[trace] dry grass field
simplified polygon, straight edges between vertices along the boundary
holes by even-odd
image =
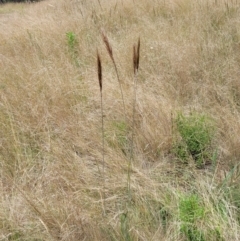
[[[0,240],[23,241],[160,241],[240,241],[240,18],[240,3],[236,0],[168,0],[91,0],[47,0],[36,3],[0,4]],[[133,45],[136,49],[140,38],[140,56],[139,69],[134,72],[133,57]],[[102,93],[99,87],[97,56],[97,50],[102,70]],[[112,48],[112,56],[108,51]]]

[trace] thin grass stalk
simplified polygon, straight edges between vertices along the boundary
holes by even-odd
[[[104,42],[108,53],[111,59],[114,66],[114,67],[116,74],[120,89],[121,95],[123,106],[125,119],[125,123],[127,119],[126,116],[126,111],[124,97],[123,93],[122,84],[120,80],[119,74],[115,59],[114,60],[114,56],[113,53],[112,48],[106,34],[105,34],[103,30],[102,31],[102,36],[103,42]]]
[[[136,109],[137,93],[138,71],[139,67],[140,53],[140,37],[138,41],[137,48],[134,43],[133,48],[133,63],[134,81],[134,88],[133,101],[132,120],[132,129],[131,148],[131,153],[130,158],[128,164],[127,184],[127,188],[129,197],[130,200],[131,196],[131,178],[132,162],[134,162],[134,137],[135,131],[134,133],[135,125],[135,117]]]
[[[103,171],[102,169],[103,187],[103,214],[105,217],[105,209],[106,211],[105,204],[105,149],[104,132],[104,128],[103,111],[103,104],[102,87],[102,70],[101,59],[99,54],[97,50],[97,62],[98,76],[100,92],[101,106],[101,113],[102,137],[102,165]]]
[[[101,9],[102,11],[103,9],[101,3],[101,2],[102,1],[98,0],[99,5]]]

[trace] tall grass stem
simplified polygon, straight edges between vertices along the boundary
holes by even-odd
[[[129,198],[130,200],[131,196],[131,178],[132,162],[134,162],[134,138],[135,130],[134,132],[135,126],[135,117],[136,111],[137,93],[138,71],[139,67],[140,53],[140,37],[138,40],[137,48],[134,43],[133,48],[133,66],[134,78],[133,76],[134,82],[134,86],[133,101],[132,120],[132,129],[131,148],[131,153],[128,165],[127,183],[127,187]]]
[[[116,74],[120,89],[123,106],[125,119],[125,123],[127,121],[126,112],[126,110],[124,98],[122,84],[120,78],[119,73],[113,53],[112,48],[107,36],[102,29],[102,36],[103,42],[104,42],[108,53],[111,59],[114,66],[114,67]]]
[[[102,88],[103,90],[102,81],[102,70],[101,59],[99,54],[97,50],[97,62],[98,76],[100,92],[101,106],[101,117],[102,141],[102,166],[103,170],[102,170],[103,188],[103,214],[105,217],[105,209],[106,211],[105,204],[105,149],[104,132],[104,128],[103,111],[103,101]]]

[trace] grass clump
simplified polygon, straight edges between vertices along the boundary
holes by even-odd
[[[181,232],[186,236],[187,240],[192,241],[203,241],[207,240],[204,237],[203,233],[199,230],[197,226],[197,222],[202,220],[204,217],[204,213],[205,211],[203,205],[202,205],[198,196],[194,194],[192,194],[188,196],[184,196],[180,201],[179,208],[179,215],[181,223]]]
[[[180,135],[180,140],[177,141],[174,148],[174,151],[178,158],[179,158],[184,162],[188,162],[190,156],[195,162],[198,167],[202,167],[209,162],[211,154],[211,145],[213,137],[214,131],[213,126],[209,118],[205,115],[196,113],[186,116],[179,112],[176,119],[176,124],[177,130]]]
[[[204,241],[211,240],[222,241],[226,240],[222,237],[222,233],[218,226],[214,225],[208,226],[207,224],[209,221],[209,214],[210,206],[204,201],[204,197],[198,194],[192,193],[190,194],[185,194],[180,198],[179,205],[180,232],[186,239],[184,240],[193,241]]]
[[[180,201],[179,209],[180,213],[180,219],[182,222],[189,223],[193,223],[197,220],[203,218],[204,214],[204,210],[203,206],[201,206],[199,197],[195,194],[190,194],[192,195],[184,196]]]

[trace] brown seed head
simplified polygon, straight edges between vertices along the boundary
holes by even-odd
[[[99,83],[100,91],[102,91],[102,68],[100,55],[99,54],[97,49],[97,63],[98,77]]]
[[[102,38],[105,44],[105,45],[110,57],[114,63],[114,60],[112,48],[109,41],[107,36],[106,35],[102,29]]]
[[[140,38],[138,39],[137,48],[134,43],[133,48],[133,60],[134,74],[136,74],[136,72],[137,72],[139,68],[140,52]]]
[[[139,69],[139,65],[140,55],[140,36],[138,40],[137,51],[137,56],[136,59],[137,57],[136,63],[137,61],[136,65],[137,71]]]
[[[137,67],[137,58],[136,47],[134,43],[133,48],[133,61],[134,75],[136,73]]]

